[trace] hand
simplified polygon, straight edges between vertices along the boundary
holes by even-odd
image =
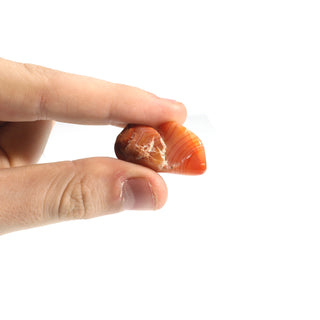
[[[172,120],[182,123],[185,119],[187,113],[183,104],[170,100],[159,98],[152,94],[133,87],[108,82],[87,77],[69,74],[29,64],[22,64],[0,59],[0,213],[0,234],[12,231],[71,219],[90,218],[127,209],[157,209],[163,206],[167,197],[167,189],[163,180],[158,174],[147,168],[111,158],[92,158],[46,164],[34,164],[41,155],[55,120],[65,122],[83,124],[110,124],[122,126],[128,123],[138,123],[150,125],[158,125],[166,121]]]

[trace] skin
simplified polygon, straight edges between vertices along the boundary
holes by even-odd
[[[148,168],[107,157],[92,158],[45,164],[35,164],[41,156],[52,128],[55,121],[82,124],[95,124],[124,126],[128,123],[137,123],[155,126],[167,121],[176,121],[182,124],[186,117],[186,110],[183,104],[173,100],[163,99],[143,90],[126,85],[113,83],[88,77],[70,74],[34,65],[18,63],[0,58],[0,234],[32,227],[73,219],[83,219],[95,217],[128,209],[160,209],[167,200],[167,186],[158,174]],[[132,200],[132,189],[137,189],[138,199]]]

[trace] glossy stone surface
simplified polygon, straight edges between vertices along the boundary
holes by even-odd
[[[176,122],[167,122],[156,128],[143,125],[128,124],[118,136],[115,145],[115,153],[119,159],[142,165],[150,168],[158,172],[167,172],[190,175],[198,175],[204,173],[206,169],[206,160],[204,147],[200,139],[192,132]]]

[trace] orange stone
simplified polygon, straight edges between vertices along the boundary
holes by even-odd
[[[119,159],[138,164],[148,167],[158,172],[168,172],[189,175],[198,175],[204,173],[206,169],[206,160],[204,147],[200,139],[193,133],[181,125],[175,122],[167,122],[156,128],[143,125],[128,124],[118,136],[115,143],[115,153]]]

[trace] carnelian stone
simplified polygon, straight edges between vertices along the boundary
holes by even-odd
[[[143,125],[128,124],[118,136],[115,145],[115,153],[119,159],[142,165],[150,168],[158,172],[169,172],[190,175],[198,175],[204,173],[206,169],[206,159],[204,147],[200,139],[192,132],[176,122],[167,122],[156,128]]]

